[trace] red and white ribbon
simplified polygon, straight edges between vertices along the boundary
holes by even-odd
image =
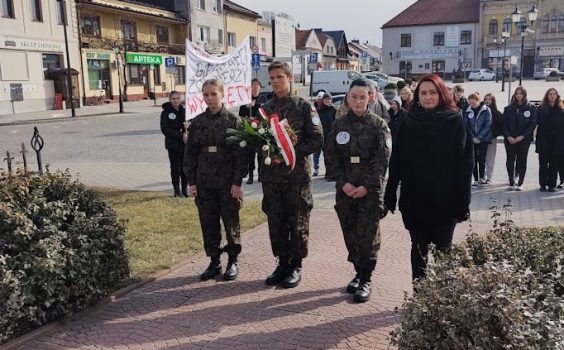
[[[278,114],[273,114],[269,117],[272,133],[275,139],[286,164],[288,166],[293,170],[295,166],[296,161],[296,157],[295,152],[291,139],[286,130],[279,120]]]

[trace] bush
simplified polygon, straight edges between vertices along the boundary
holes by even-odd
[[[555,228],[537,229],[516,229],[509,220],[501,224],[496,221],[492,230],[484,238],[471,233],[463,244],[455,245],[449,254],[441,255],[437,252],[436,262],[429,266],[427,278],[416,284],[418,292],[416,296],[406,300],[401,326],[392,333],[393,343],[404,349],[562,349],[564,345],[564,281],[561,273],[564,262],[564,230]],[[494,211],[494,219],[499,220],[499,214]]]
[[[115,289],[129,274],[127,259],[124,249],[124,226],[116,220],[115,212],[77,181],[72,181],[69,172],[49,173],[42,177],[19,174],[12,177],[0,176],[0,343],[47,322],[59,319],[95,303]]]

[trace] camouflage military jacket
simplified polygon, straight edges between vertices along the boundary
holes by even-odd
[[[311,163],[309,155],[322,149],[323,141],[323,132],[320,119],[315,109],[305,100],[297,96],[290,95],[283,97],[277,97],[275,94],[272,99],[262,106],[268,115],[274,113],[278,114],[280,120],[287,119],[290,125],[297,134],[298,138],[298,142],[294,147],[296,154],[296,164],[294,170],[290,171],[290,167],[284,164],[278,164],[264,165],[261,172],[261,176],[262,182],[288,183],[303,183],[311,181]]]
[[[192,119],[188,141],[185,149],[184,170],[190,185],[203,186],[209,188],[222,188],[234,185],[241,186],[242,179],[245,175],[245,151],[237,144],[226,144],[226,129],[231,128],[237,128],[241,123],[240,118],[229,112],[224,105],[218,113],[212,114],[209,109]]]
[[[364,186],[369,190],[382,191],[384,178],[388,165],[392,146],[390,130],[382,118],[370,112],[361,117],[356,116],[351,110],[347,115],[335,120],[333,127],[325,143],[324,155],[330,176],[336,181],[338,186],[348,182],[356,186]]]

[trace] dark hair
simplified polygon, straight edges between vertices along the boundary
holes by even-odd
[[[555,102],[555,106],[562,108],[561,105],[561,97],[558,91],[554,88],[549,88],[546,92],[544,97],[540,105],[541,108],[550,108],[550,104],[548,100],[548,96],[549,92],[553,91],[556,93],[557,97],[556,101]]]
[[[258,78],[253,78],[251,82],[251,85],[256,82],[260,85],[261,88],[262,86],[262,84]]]
[[[495,111],[499,111],[498,109],[496,100],[495,95],[493,95],[492,93],[488,93],[484,95],[484,101],[486,97],[489,97],[491,100],[491,102],[489,106],[488,106],[492,112]]]
[[[289,65],[285,62],[280,61],[276,61],[272,63],[271,63],[268,68],[268,72],[270,72],[275,69],[282,69],[285,74],[289,77],[292,77],[292,71]]]
[[[515,91],[511,98],[511,104],[517,104],[517,101],[515,97],[516,94],[519,90],[523,95],[523,102],[524,104],[527,100],[527,91],[524,87],[520,86],[518,86],[515,90]]]
[[[174,90],[170,92],[169,95],[169,99],[174,95],[180,95],[182,94],[178,91]]]
[[[453,97],[449,92],[447,87],[442,79],[438,75],[434,74],[428,74],[423,76],[418,83],[416,90],[415,88],[413,99],[411,103],[410,108],[416,108],[420,105],[419,102],[419,94],[420,88],[423,82],[429,82],[433,84],[437,89],[439,96],[439,103],[437,108],[443,110],[452,109],[456,108]]]
[[[399,80],[401,81],[398,81],[396,85],[397,85],[397,87],[398,91],[405,87],[406,86],[406,82]]]
[[[372,82],[365,78],[358,78],[354,80],[353,80],[349,88],[349,92],[354,86],[364,87],[368,88],[370,90],[374,85]]]
[[[465,91],[464,87],[461,85],[455,85],[453,89],[454,92],[461,92]]]

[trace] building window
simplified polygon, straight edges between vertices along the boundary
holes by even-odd
[[[253,48],[251,47],[256,46],[256,37],[252,36],[249,37],[250,47]]]
[[[222,7],[221,0],[215,0],[214,8],[213,11],[218,14],[221,14],[222,12]]]
[[[168,27],[156,25],[156,32],[157,44],[168,44],[169,42],[169,40]]]
[[[498,33],[498,23],[497,19],[491,19],[489,23],[489,34],[492,35],[497,35]]]
[[[433,45],[436,46],[444,46],[444,32],[435,32],[434,34]]]
[[[197,0],[197,8],[203,10],[205,10],[205,0]]]
[[[231,47],[236,47],[236,37],[235,33],[232,33],[228,32],[227,35],[227,45]]]
[[[7,18],[15,18],[14,13],[13,4],[13,0],[2,0],[1,3],[1,5],[2,17]]]
[[[81,17],[81,33],[85,35],[90,35],[98,37],[100,36],[100,18],[99,16],[95,16],[83,14]]]
[[[462,30],[460,36],[460,44],[471,44],[472,38],[472,31],[470,30]]]
[[[512,22],[511,18],[505,18],[503,24],[503,31],[508,33],[511,34],[512,32]]]
[[[43,21],[41,0],[31,0],[32,20],[37,22],[41,22]]]
[[[185,66],[177,66],[179,65],[175,66],[175,83],[178,84],[185,84]]]
[[[399,64],[399,72],[402,76],[406,77],[412,73],[412,62],[410,61],[400,61]]]
[[[552,32],[557,32],[558,22],[558,17],[555,15],[554,15],[551,17],[549,31]]]
[[[62,55],[56,54],[43,54],[42,53],[44,78],[47,79],[48,72],[63,67],[63,59]]]
[[[445,72],[445,68],[446,68],[444,60],[436,60],[432,61],[432,72],[435,73],[441,73]]]
[[[564,32],[564,15],[561,15],[559,18],[558,30],[561,32]]]
[[[122,34],[124,42],[124,46],[126,51],[136,51],[137,49],[137,42],[136,38],[137,34],[136,29],[136,25],[134,22],[122,21]]]
[[[401,47],[411,47],[411,34],[401,34]]]
[[[263,52],[266,52],[267,51],[266,44],[266,38],[261,38],[261,48]]]
[[[68,23],[66,16],[66,11],[64,7],[64,5],[62,1],[57,1],[56,10],[57,8],[57,22],[59,25],[63,25],[63,24],[67,25]]]
[[[198,39],[200,42],[207,43],[209,42],[209,27],[206,27],[198,26]]]
[[[145,72],[146,72],[147,66],[143,65],[132,64],[128,64],[127,66],[126,64],[127,70],[127,76],[129,79],[128,84],[133,85],[143,85],[145,82],[143,77]]]
[[[541,31],[544,33],[548,33],[549,29],[549,16],[547,15],[545,15],[542,20]]]
[[[221,45],[225,44],[224,43],[224,36],[223,31],[222,29],[218,29],[218,43]]]

